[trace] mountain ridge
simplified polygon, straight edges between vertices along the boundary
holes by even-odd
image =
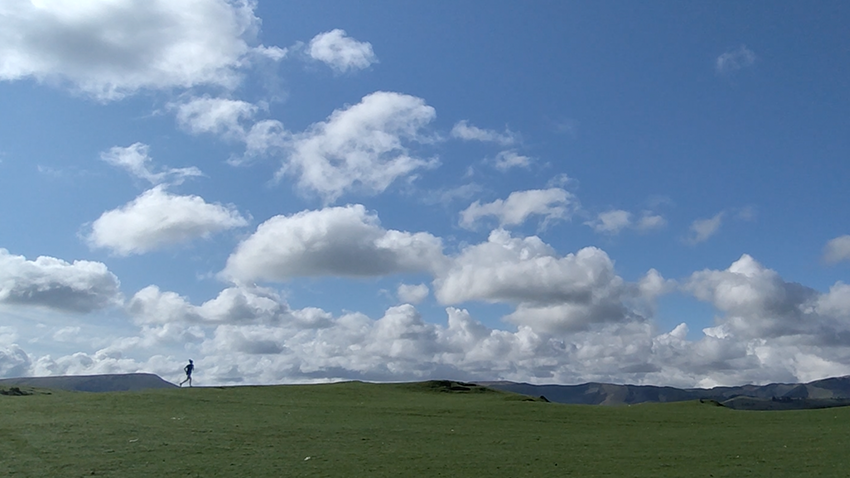
[[[770,401],[775,409],[799,407],[804,408],[822,408],[822,405],[841,406],[850,404],[850,376],[824,378],[823,379],[805,383],[772,383],[764,385],[745,385],[733,387],[725,386],[707,389],[699,388],[679,388],[666,386],[617,384],[595,382],[573,385],[538,385],[505,381],[477,382],[480,384],[501,390],[535,396],[544,396],[552,402],[570,404],[601,405],[631,405],[650,402],[658,402],[662,403],[693,400],[712,400],[736,409],[735,403],[757,403],[753,401],[734,400],[741,397],[765,401]]]
[[[731,408],[757,410],[771,410],[821,408],[850,405],[850,376],[827,378],[805,383],[772,383],[764,385],[721,386],[708,389],[700,388],[679,388],[668,386],[619,384],[594,382],[572,385],[547,384],[541,385],[507,381],[479,381],[469,386],[479,386],[535,397],[540,397],[555,403],[605,406],[634,405],[642,403],[665,403],[694,400],[713,402]],[[166,381],[157,375],[148,373],[29,377],[0,379],[0,388],[22,387],[88,392],[140,391],[150,389],[177,388],[175,384]]]

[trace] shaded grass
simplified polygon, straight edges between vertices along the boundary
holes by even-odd
[[[616,407],[574,406],[527,401],[521,396],[477,389],[451,391],[432,384],[366,384],[357,382],[327,385],[180,389],[96,394],[56,392],[50,395],[0,396],[0,476],[203,476],[505,476],[620,476],[643,477],[670,476],[847,476],[850,408],[778,412],[745,412],[694,402]]]

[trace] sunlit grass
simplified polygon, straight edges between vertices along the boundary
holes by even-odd
[[[0,476],[202,476],[462,476],[617,476],[649,477],[664,476],[847,476],[850,408],[784,412],[742,412],[695,402],[617,407],[573,406],[522,400],[520,396],[494,392],[445,392],[426,384],[380,384],[346,383],[328,385],[178,389],[96,394],[57,392],[48,395],[0,396]]]

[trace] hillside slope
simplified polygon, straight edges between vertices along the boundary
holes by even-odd
[[[787,408],[821,408],[825,403],[834,406],[842,406],[850,403],[850,376],[825,379],[803,384],[783,384],[777,383],[760,386],[754,385],[747,385],[736,387],[717,387],[709,389],[692,388],[688,389],[642,385],[622,385],[602,383],[589,383],[577,385],[535,385],[526,383],[504,382],[479,382],[483,385],[502,390],[533,396],[544,396],[552,402],[571,404],[604,405],[628,405],[649,402],[673,402],[693,400],[714,400],[721,403],[740,397],[746,397],[759,400],[730,402],[736,404],[736,408],[743,408],[742,403],[751,403],[772,409]],[[771,401],[776,402],[769,406],[760,401]]]
[[[850,408],[782,413],[742,413],[696,401],[623,407],[557,406],[460,382],[435,381],[422,383],[382,384],[355,382],[317,385],[205,387],[105,394],[60,392],[22,397],[0,395],[0,476],[27,478],[85,476],[120,478],[210,476],[286,477],[382,477],[419,476],[511,478],[518,477],[621,477],[649,478],[694,476],[786,478],[847,476],[847,445],[850,441]]]
[[[28,387],[74,391],[93,392],[136,391],[150,389],[173,388],[177,386],[153,374],[141,373],[133,373],[131,374],[115,374],[75,376],[24,377],[20,378],[0,379],[0,387],[24,386]]]

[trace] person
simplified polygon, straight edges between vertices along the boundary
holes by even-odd
[[[184,367],[184,371],[186,375],[186,379],[179,384],[180,388],[184,383],[188,382],[190,387],[192,386],[192,378],[191,376],[194,369],[194,365],[192,360],[190,358],[189,363],[189,364]]]

